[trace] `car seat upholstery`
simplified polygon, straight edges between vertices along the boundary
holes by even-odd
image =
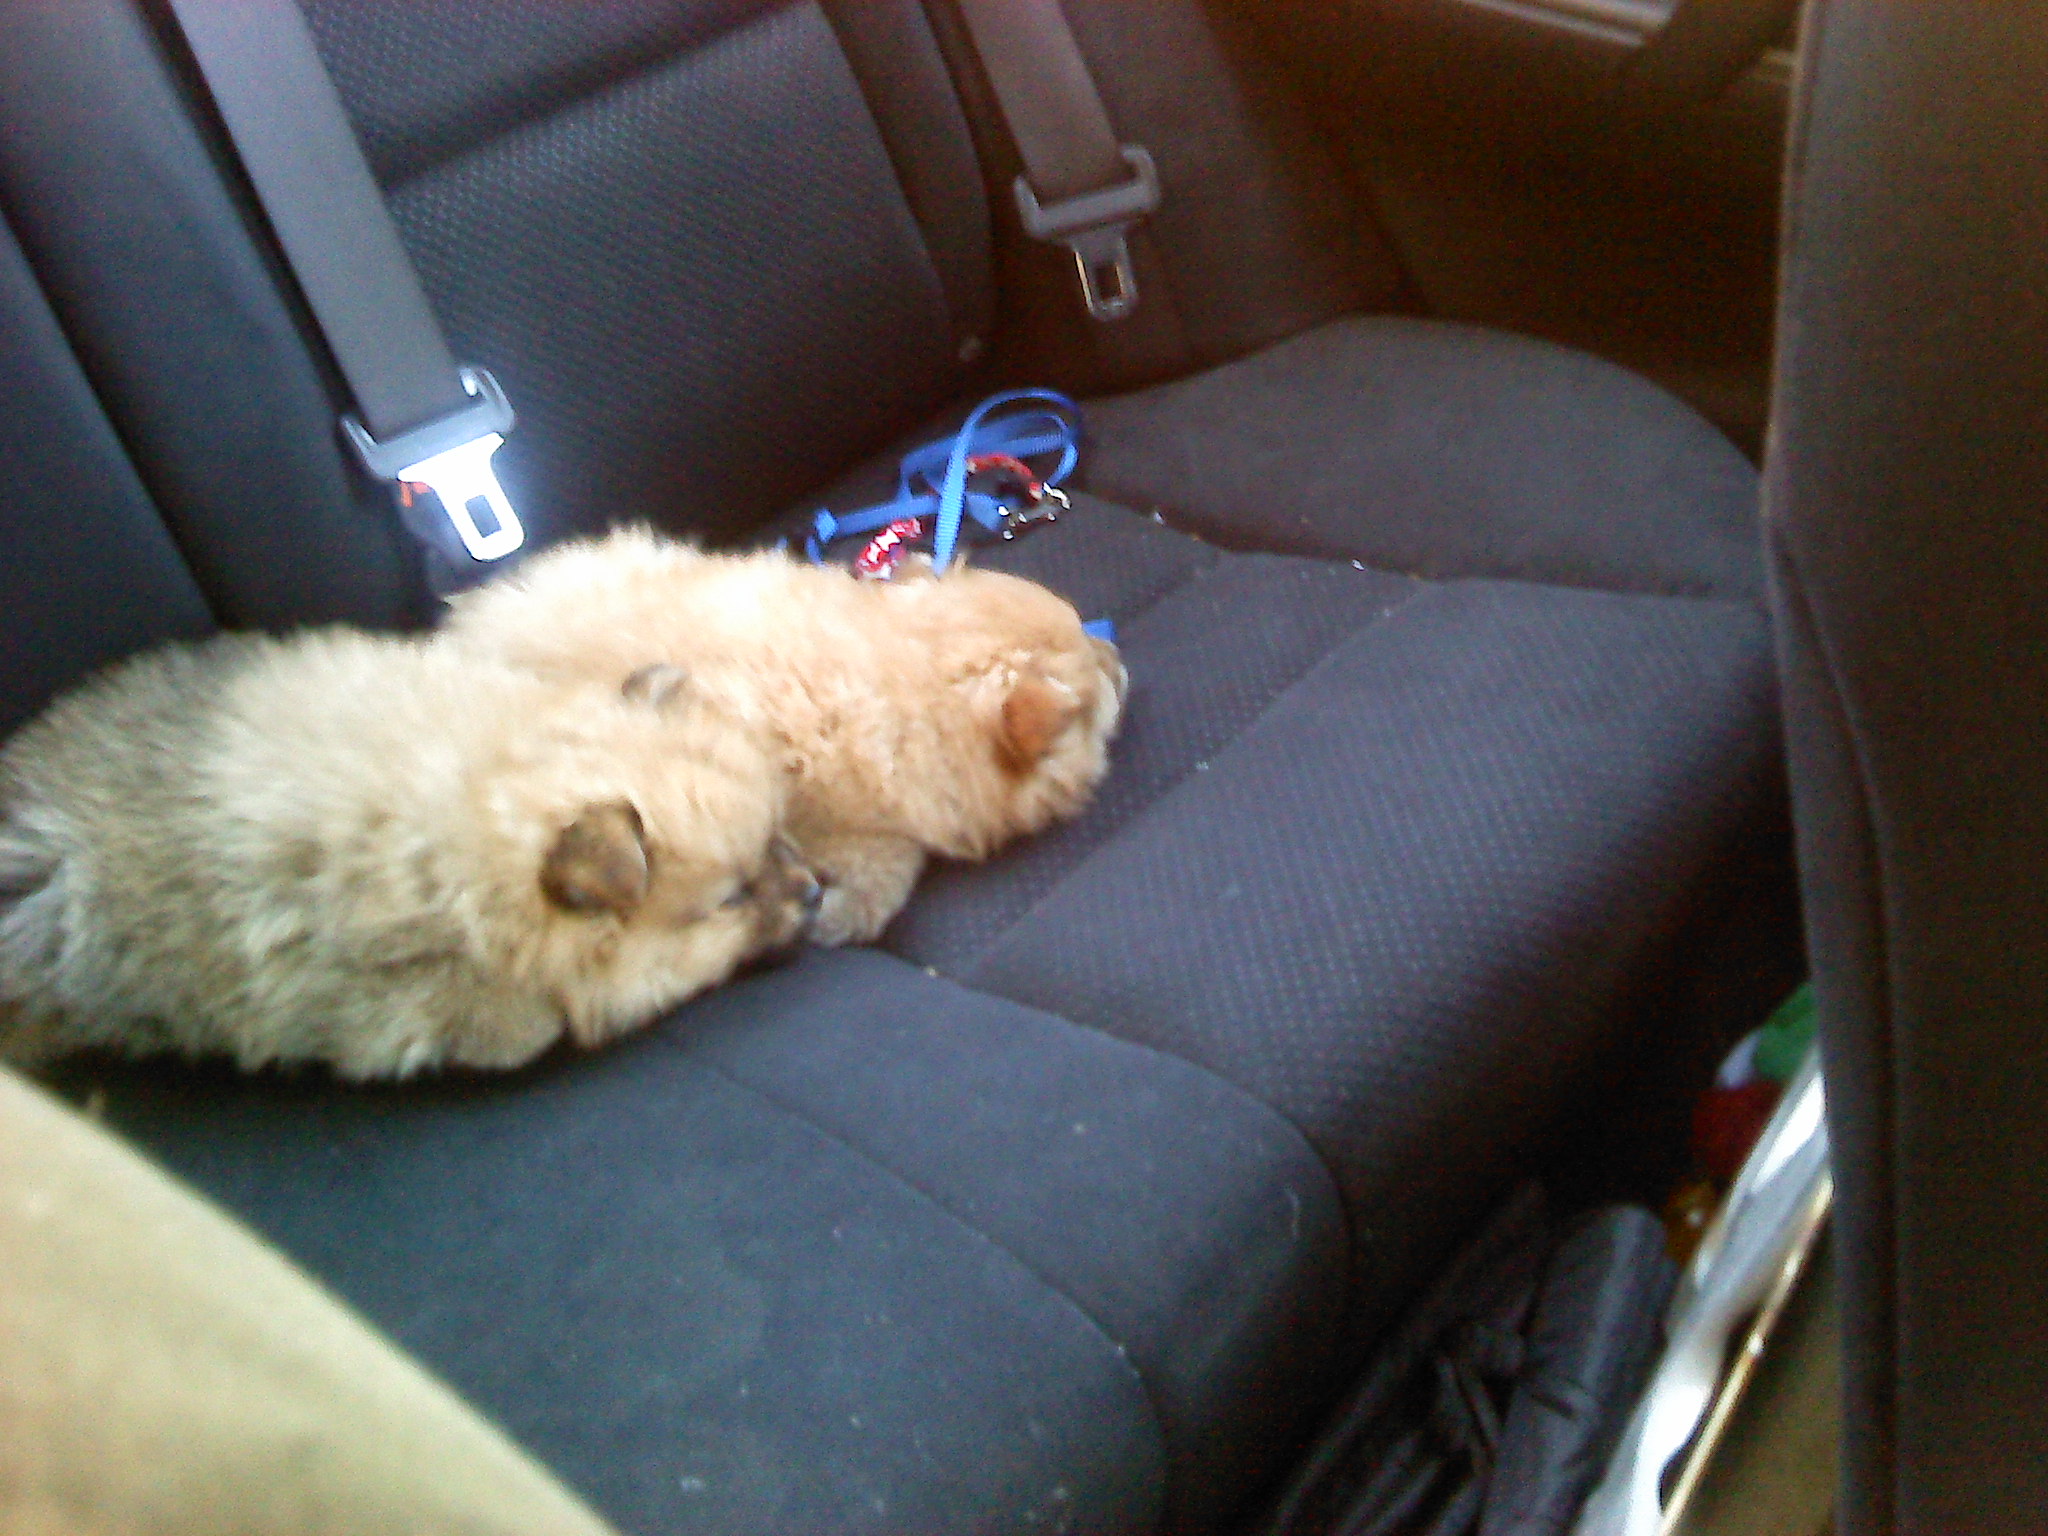
[[[5,519],[7,557],[0,572],[0,732],[8,731],[42,706],[55,691],[131,651],[166,637],[204,635],[212,626],[211,613],[156,513],[11,232],[0,228],[0,373],[8,382],[8,408],[0,413],[0,512]]]
[[[1789,739],[1835,1162],[1844,1391],[1840,1530],[1972,1533],[2036,1528],[2048,1503],[2048,1451],[2039,1404],[2048,1369],[2048,1182],[2041,1177],[2044,948],[2048,663],[2042,596],[2048,577],[2040,491],[2048,472],[2042,212],[2048,148],[2048,25],[2038,11],[1930,1],[1909,6],[1826,0],[1810,9],[1792,164],[1769,506],[1771,563],[1792,728]]]
[[[1360,1352],[1620,1062],[1686,1032],[1654,1009],[1781,809],[1771,656],[1757,591],[1753,471],[1698,417],[1630,374],[1551,346],[1422,320],[1345,314],[1385,292],[1382,250],[1336,264],[1301,241],[1330,220],[1290,201],[1286,147],[1306,132],[1266,83],[1243,87],[1197,5],[1147,1],[1203,47],[1191,97],[1258,106],[1177,131],[1208,156],[1173,211],[1153,230],[1155,289],[1203,372],[1093,403],[1084,495],[1060,524],[989,556],[1114,619],[1135,684],[1113,776],[1086,817],[982,868],[940,868],[879,951],[822,955],[731,987],[613,1050],[507,1077],[363,1090],[202,1070],[86,1068],[111,1120],[296,1255],[627,1529],[1200,1531],[1228,1525],[1273,1477]],[[457,354],[503,379],[523,418],[500,463],[541,541],[630,517],[731,541],[883,474],[890,447],[972,398],[1034,290],[985,188],[1004,158],[945,18],[908,0],[640,0],[603,6],[312,0],[307,10]],[[21,572],[35,634],[7,632],[22,704],[104,655],[203,623],[197,592],[225,624],[417,620],[431,604],[392,512],[342,462],[328,381],[171,37],[127,0],[3,0],[13,48],[0,64],[0,192],[33,272],[34,359],[84,438],[34,443],[39,462],[104,468],[90,513],[125,529],[60,573]],[[1111,80],[1144,68],[1134,7],[1073,7]],[[74,649],[15,659],[119,581],[135,594]],[[1077,377],[1143,378],[1159,368],[1098,337],[1075,349]],[[9,514],[25,526],[74,500],[50,471]]]

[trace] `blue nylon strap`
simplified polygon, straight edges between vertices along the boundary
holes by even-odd
[[[977,405],[952,442],[940,485],[933,539],[933,565],[939,572],[949,568],[958,538],[965,501],[968,459],[979,454],[1008,453],[1018,457],[1031,450],[1023,445],[1041,440],[1050,430],[1061,453],[1060,462],[1043,483],[1058,486],[1072,470],[1078,457],[1079,413],[1074,401],[1059,393],[1041,389],[1023,389],[995,394]],[[1055,410],[1026,412],[989,421],[991,413],[1005,406],[1026,403],[1052,406]]]
[[[899,519],[933,517],[933,568],[944,571],[952,561],[964,517],[991,531],[1001,529],[1009,512],[996,497],[967,489],[968,460],[982,455],[1007,455],[1021,460],[1056,453],[1059,459],[1041,481],[1047,488],[1061,485],[1079,460],[1080,409],[1069,397],[1051,390],[1031,388],[1000,393],[978,403],[954,436],[926,444],[906,455],[900,463],[897,494],[891,501],[840,516],[818,511],[804,549],[811,560],[822,561],[825,547],[838,538],[876,531]],[[994,415],[1006,407],[1026,404],[1039,408]]]
[[[941,500],[936,492],[927,491],[901,495],[896,500],[839,516],[822,510],[814,514],[812,533],[806,538],[805,555],[815,563],[822,562],[824,548],[837,539],[878,530],[900,519],[933,516]],[[964,498],[963,511],[981,526],[994,533],[1004,525],[1006,509],[998,499],[984,493],[969,491]]]

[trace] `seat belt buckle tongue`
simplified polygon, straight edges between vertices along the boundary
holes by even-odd
[[[523,544],[523,528],[491,464],[492,457],[505,438],[494,431],[403,469],[397,479],[430,487],[473,560],[488,563],[515,552]],[[480,514],[487,514],[493,526],[487,531],[480,526]]]
[[[514,423],[514,413],[500,386],[485,369],[463,368],[458,372],[465,391],[475,398],[473,404],[380,443],[353,415],[341,418],[344,430],[370,473],[381,478],[424,485],[433,491],[468,554],[482,564],[499,560],[519,549],[525,540],[522,525],[495,472],[491,459]]]
[[[1132,173],[1131,180],[1042,206],[1025,176],[1016,177],[1014,192],[1023,228],[1035,239],[1065,245],[1074,257],[1085,304],[1091,317],[1102,323],[1123,319],[1136,307],[1138,293],[1128,245],[1129,230],[1160,205],[1160,188],[1155,163],[1143,145],[1124,144],[1119,151]]]

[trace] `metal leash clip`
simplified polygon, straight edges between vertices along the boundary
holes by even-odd
[[[1056,522],[1060,512],[1071,509],[1071,500],[1064,491],[1041,480],[1022,459],[1004,452],[971,456],[967,462],[969,485],[1001,506],[1000,538],[1008,542],[1038,524]],[[989,489],[974,484],[975,478],[998,472],[1008,482]]]
[[[1010,540],[1038,525],[1056,522],[1060,513],[1071,509],[1071,501],[1066,492],[1056,487],[1042,487],[1039,499],[1023,506],[1006,510],[1000,533],[1001,540]]]

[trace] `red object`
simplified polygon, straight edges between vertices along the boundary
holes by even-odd
[[[1022,460],[1008,454],[986,454],[969,457],[966,465],[969,476],[991,469],[1001,469],[1015,478],[1029,505],[1036,506],[1045,497],[1045,486]]]
[[[854,559],[853,568],[856,575],[870,579],[885,580],[890,578],[912,542],[923,534],[923,525],[920,519],[909,518],[893,521],[877,533]]]
[[[1711,1088],[1695,1103],[1691,1137],[1693,1154],[1701,1169],[1724,1186],[1733,1180],[1764,1129],[1781,1093],[1780,1086],[1766,1079],[1756,1079],[1738,1086]]]

